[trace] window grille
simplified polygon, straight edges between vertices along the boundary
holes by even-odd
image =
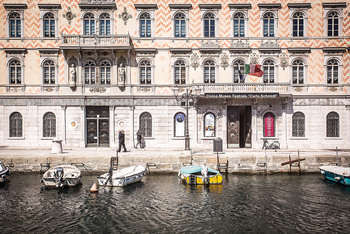
[[[49,112],[45,114],[43,118],[43,137],[56,137],[56,119],[55,114]]]
[[[327,137],[339,137],[339,115],[335,112],[330,112],[327,116]]]
[[[15,112],[10,115],[10,137],[22,137],[22,127],[23,123],[22,116],[20,113],[16,112]]]
[[[142,132],[143,132],[145,137],[152,137],[152,117],[150,113],[146,112],[145,112],[140,115],[140,128]]]
[[[292,136],[295,137],[304,137],[305,135],[305,118],[304,114],[300,112],[297,112],[293,115],[292,120]]]

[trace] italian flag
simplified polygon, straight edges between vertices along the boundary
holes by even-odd
[[[245,68],[244,73],[247,74],[254,76],[261,77],[264,73],[261,69],[261,65],[255,64],[245,64]]]

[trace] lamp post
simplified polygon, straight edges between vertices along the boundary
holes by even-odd
[[[186,115],[185,124],[185,150],[190,150],[190,142],[188,122],[189,103],[190,99],[193,103],[195,100],[195,96],[192,92],[192,89],[188,87],[185,88],[185,92],[183,94],[179,94],[179,89],[180,88],[176,87],[172,90],[174,90],[174,93],[176,101],[182,103],[180,102],[185,102]]]

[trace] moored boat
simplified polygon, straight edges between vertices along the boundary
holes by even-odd
[[[9,172],[9,168],[2,163],[2,161],[0,161],[0,184],[5,183],[7,181],[8,181]]]
[[[207,167],[203,165],[204,166],[199,166],[191,165],[193,166],[188,166],[182,167],[179,171],[178,175],[183,183],[186,184],[195,185],[199,185],[222,184],[223,180],[221,173],[218,171]]]
[[[348,186],[350,186],[350,167],[334,166],[322,166],[319,168],[321,173],[324,178],[324,179],[342,184]]]
[[[51,168],[43,174],[42,180],[41,181],[45,187],[61,188],[66,187],[71,187],[76,186],[81,184],[81,172],[76,166],[72,165],[60,165]]]
[[[144,167],[139,165],[137,166],[132,166],[117,170],[111,170],[111,172],[109,172],[97,177],[98,183],[98,184],[102,186],[119,187],[125,186],[134,183],[139,182],[142,180],[143,176],[147,174],[147,169]]]

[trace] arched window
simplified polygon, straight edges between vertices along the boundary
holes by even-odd
[[[151,84],[151,80],[152,76],[151,73],[152,71],[150,62],[147,60],[142,60],[139,67],[140,71],[140,84]]]
[[[99,34],[102,35],[110,35],[111,33],[111,29],[110,31],[111,27],[111,22],[109,14],[105,13],[104,13],[100,15],[99,22],[99,32],[100,30]]]
[[[206,113],[204,117],[204,137],[215,137],[216,133],[216,118],[214,114],[209,112],[210,113]]]
[[[46,84],[55,84],[55,65],[53,61],[51,60],[48,60],[44,61],[42,69],[43,75],[43,83]]]
[[[85,84],[89,85],[96,84],[96,66],[94,62],[92,61],[88,61],[84,66],[84,74]]]
[[[150,113],[146,112],[145,112],[140,115],[139,125],[141,130],[144,134],[145,137],[152,137],[152,117]]]
[[[21,84],[22,70],[21,63],[17,60],[12,60],[9,64],[9,83],[12,84]]]
[[[139,21],[139,25],[140,37],[151,37],[151,18],[149,13],[143,13],[140,17]]]
[[[20,14],[19,14],[16,12],[11,12],[8,17],[9,19],[9,37],[21,37],[21,19]]]
[[[236,83],[244,83],[244,62],[241,60],[236,60],[233,65],[233,82]]]
[[[269,112],[263,116],[264,133],[264,137],[275,137],[275,117],[273,113]]]
[[[204,17],[204,37],[215,37],[215,17],[213,13],[206,13]]]
[[[43,117],[43,137],[56,137],[56,115],[51,112],[47,112]]]
[[[184,137],[185,135],[185,120],[186,122],[185,114],[181,112],[179,112],[175,114],[174,119],[174,136],[177,137]]]
[[[245,23],[244,14],[240,12],[234,14],[233,21],[233,27],[234,37],[244,37],[245,35]]]
[[[339,17],[337,12],[333,11],[332,11],[328,13],[327,18],[328,23],[327,21],[328,26],[327,30],[328,32],[328,36],[339,36]]]
[[[294,60],[292,64],[292,83],[295,84],[304,84],[304,65],[303,61],[299,60]]]
[[[263,15],[263,36],[266,37],[273,37],[275,36],[274,31],[274,14],[272,12],[268,12]]]
[[[271,60],[266,60],[263,64],[263,73],[264,71],[263,78],[263,82],[266,83],[274,83],[274,62]]]
[[[204,83],[215,83],[215,65],[214,61],[211,60],[207,60],[204,64]]]
[[[335,112],[330,112],[327,116],[327,137],[339,137],[339,115]]]
[[[43,18],[43,27],[44,37],[55,37],[55,18],[53,14],[49,12],[50,13],[46,13]]]
[[[305,135],[305,115],[301,112],[297,112],[293,114],[292,121],[292,136],[295,137],[304,137]]]
[[[22,115],[20,113],[16,112],[15,112],[10,115],[10,124],[9,133],[10,137],[22,137],[22,124],[23,126]]]
[[[330,59],[327,63],[327,84],[338,84],[338,83],[339,65],[337,60],[335,59]]]
[[[304,16],[302,12],[295,12],[293,16],[293,37],[303,37],[304,35]]]
[[[177,37],[186,37],[186,22],[185,15],[182,13],[177,13],[174,17],[174,28],[175,28],[174,32],[174,36]]]
[[[174,68],[174,72],[175,84],[185,84],[186,82],[186,68],[185,64],[183,60],[177,60],[175,63]]]
[[[100,65],[100,84],[106,85],[111,83],[111,65],[109,61],[103,61]]]
[[[94,35],[95,33],[95,19],[93,14],[89,13],[88,13],[84,15],[83,23],[84,35]]]

